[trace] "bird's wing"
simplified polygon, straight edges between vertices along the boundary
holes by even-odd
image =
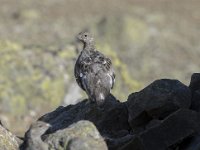
[[[110,81],[111,89],[113,89],[115,81],[115,74],[114,70],[112,66],[110,66],[107,72],[108,76],[110,77]]]
[[[85,90],[85,89],[82,83],[83,73],[83,69],[82,71],[81,65],[79,61],[79,58],[76,62],[74,70],[74,73],[76,81],[80,87],[84,90]]]
[[[110,78],[110,81],[109,82],[111,86],[111,90],[113,88],[115,81],[115,77],[114,68],[113,70],[111,59],[110,59],[102,54],[102,53],[96,50],[96,51],[93,52],[94,57],[93,55],[94,58],[95,56],[94,61],[96,63],[97,63],[101,64],[102,68],[107,74]]]

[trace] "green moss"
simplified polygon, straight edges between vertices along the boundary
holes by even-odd
[[[71,59],[76,57],[75,48],[75,47],[71,45],[69,46],[64,48],[59,54],[60,57],[64,59]]]
[[[13,51],[17,51],[22,49],[22,46],[20,44],[6,40],[7,41],[0,41],[0,52]]]
[[[26,19],[32,19],[30,20],[34,19],[38,19],[40,16],[38,12],[39,11],[37,11],[33,9],[26,9],[28,10],[24,10],[21,12],[21,16]]]
[[[13,113],[17,115],[22,114],[25,112],[26,108],[26,99],[22,96],[24,95],[15,95],[12,100],[10,104],[11,104],[12,112]]]
[[[125,33],[129,40],[138,44],[143,44],[147,41],[149,34],[148,36],[149,31],[148,33],[148,27],[145,23],[145,22],[139,19],[132,17],[128,17],[127,15],[124,19],[124,29]]]
[[[62,50],[58,55],[54,56],[52,52],[55,48],[48,48],[48,53],[41,48],[28,48],[24,49],[20,44],[9,41],[0,41],[0,71],[0,98],[2,109],[5,109],[6,112],[10,112],[14,116],[18,116],[24,114],[28,111],[26,108],[28,105],[31,108],[37,107],[42,109],[44,105],[48,104],[48,107],[44,107],[47,109],[58,106],[62,100],[64,96],[65,89],[64,80],[63,74],[67,72],[67,68],[60,68],[60,62],[66,62],[69,58],[74,56],[65,55],[59,54],[63,52]]]

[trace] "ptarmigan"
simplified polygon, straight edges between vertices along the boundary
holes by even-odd
[[[110,93],[110,91],[113,87],[115,80],[115,76],[111,61],[111,60],[95,49],[94,43],[94,39],[92,38],[88,32],[82,32],[78,34],[77,39],[83,43],[83,49],[80,54],[77,60],[75,65],[74,72],[75,77],[78,84],[87,94],[91,102],[96,102],[97,106],[101,106],[103,105],[106,98]]]

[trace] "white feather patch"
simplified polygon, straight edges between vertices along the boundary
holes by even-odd
[[[112,86],[113,82],[113,80],[110,74],[106,74],[108,75],[110,79],[109,80],[110,85]]]
[[[99,80],[98,79],[97,84],[100,84],[101,81]]]
[[[99,97],[100,95],[100,99],[104,99],[104,97],[103,93],[100,93]]]
[[[81,72],[79,76],[82,78],[83,76],[83,74]]]

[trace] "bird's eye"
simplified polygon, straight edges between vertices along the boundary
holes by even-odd
[[[86,33],[84,36],[87,37]]]

